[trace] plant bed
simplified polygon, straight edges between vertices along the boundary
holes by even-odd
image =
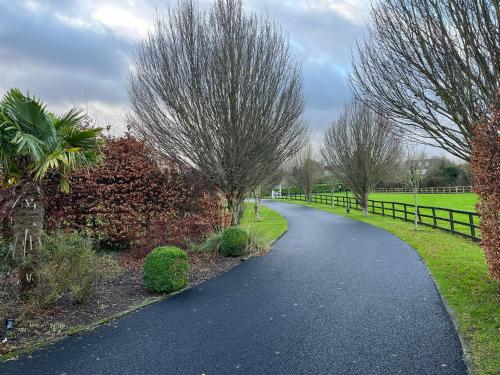
[[[46,308],[38,308],[34,311],[29,304],[16,297],[11,293],[14,275],[0,274],[0,317],[8,317],[14,319],[15,328],[12,339],[5,343],[0,343],[0,360],[5,359],[2,355],[30,347],[68,335],[93,326],[100,321],[142,305],[147,301],[160,299],[161,295],[149,292],[144,288],[142,268],[138,267],[124,267],[119,274],[98,284],[94,292],[90,298],[82,303],[76,303],[68,298],[64,298]],[[194,286],[229,270],[241,262],[241,258],[225,258],[215,253],[189,253],[189,259],[190,265],[189,286]],[[0,332],[1,340],[4,336],[3,318]]]
[[[142,266],[145,258],[134,258],[132,254],[123,253],[119,258],[123,268],[116,275],[107,278],[98,283],[92,295],[85,301],[77,304],[68,298],[64,298],[45,308],[34,309],[27,303],[16,297],[15,286],[15,275],[0,273],[0,352],[0,361],[8,359],[25,350],[30,351],[56,339],[91,328],[150,303],[163,299],[165,295],[148,292],[144,287]],[[189,286],[194,286],[230,270],[250,255],[263,255],[267,251],[257,250],[243,257],[229,258],[224,257],[217,252],[188,252],[190,268],[189,275]],[[262,218],[257,220],[249,205],[241,225],[248,229],[253,230],[263,237],[269,245],[286,231],[287,223],[284,218],[268,208],[263,207]],[[3,321],[6,317],[14,319],[13,338],[6,343],[1,343],[4,336],[4,328]]]

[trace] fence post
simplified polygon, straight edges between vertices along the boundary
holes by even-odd
[[[477,238],[475,236],[475,231],[473,215],[471,212],[469,215],[469,221],[471,233],[471,236],[473,239]]]
[[[436,216],[435,209],[433,206],[432,211],[433,219],[433,223],[434,227],[437,227],[437,221]]]
[[[408,214],[407,211],[407,204],[403,204],[404,206],[404,215],[405,221],[408,221],[407,214]]]
[[[372,201],[372,213],[375,213],[375,207],[374,203],[375,203],[372,199],[371,203]]]
[[[382,207],[382,216],[385,216],[385,212],[384,203],[383,201],[381,202],[382,206],[381,209]]]
[[[453,215],[453,211],[450,210],[449,213],[450,224],[450,228],[453,233],[455,232],[454,222]]]
[[[393,219],[395,219],[395,204],[396,203],[392,202],[392,207],[393,215]]]

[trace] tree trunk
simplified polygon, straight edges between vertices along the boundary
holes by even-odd
[[[239,224],[241,217],[243,213],[243,208],[242,206],[243,198],[239,193],[235,192],[230,192],[226,194],[226,198],[228,203],[228,209],[231,214],[231,226],[235,226]]]
[[[306,189],[304,189],[304,191],[306,198],[307,202],[310,203],[312,202],[312,192],[310,190]]]
[[[261,192],[261,188],[259,185],[255,190],[254,192],[255,204],[254,208],[256,219],[260,220],[260,210]]]
[[[415,212],[414,219],[414,230],[416,231],[418,228],[418,207],[417,194],[418,188],[414,188],[414,214]]]
[[[42,190],[40,184],[33,181],[29,181],[18,187],[20,193],[15,194],[16,199],[13,209],[13,245],[14,257],[22,262],[19,271],[19,279],[21,286],[21,294],[24,294],[36,286],[37,280],[37,270],[39,251],[41,244],[41,237],[43,229],[44,213],[44,209],[42,205]]]
[[[368,216],[368,195],[367,193],[363,193],[360,200],[360,204],[362,208],[362,211],[364,216]]]

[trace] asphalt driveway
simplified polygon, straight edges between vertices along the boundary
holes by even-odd
[[[0,374],[207,374],[434,374],[466,374],[458,337],[426,267],[415,251],[406,243],[383,230],[358,222],[306,207],[277,202],[265,202],[268,206],[283,214],[289,222],[289,231],[275,244],[271,253],[263,257],[253,258],[230,271],[176,296],[133,313],[111,324],[66,339],[34,353],[0,365]]]

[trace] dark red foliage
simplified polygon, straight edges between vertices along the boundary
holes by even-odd
[[[490,275],[496,279],[500,279],[500,163],[500,93],[498,93],[491,118],[475,126],[472,144],[472,151],[471,168],[473,180],[473,189],[475,193],[479,195],[480,201],[477,206],[481,218],[480,221],[482,244],[488,264]]]
[[[70,193],[66,194],[59,191],[55,184],[46,184],[46,229],[68,228],[86,232],[99,240],[101,244],[120,249],[133,249],[138,257],[142,257],[154,247],[161,244],[186,245],[186,240],[198,242],[208,233],[226,224],[226,215],[222,215],[222,200],[216,190],[189,171],[183,170],[173,163],[159,163],[153,152],[142,142],[130,135],[119,138],[110,138],[106,140],[105,161],[101,167],[88,171],[80,171],[70,174]]]

